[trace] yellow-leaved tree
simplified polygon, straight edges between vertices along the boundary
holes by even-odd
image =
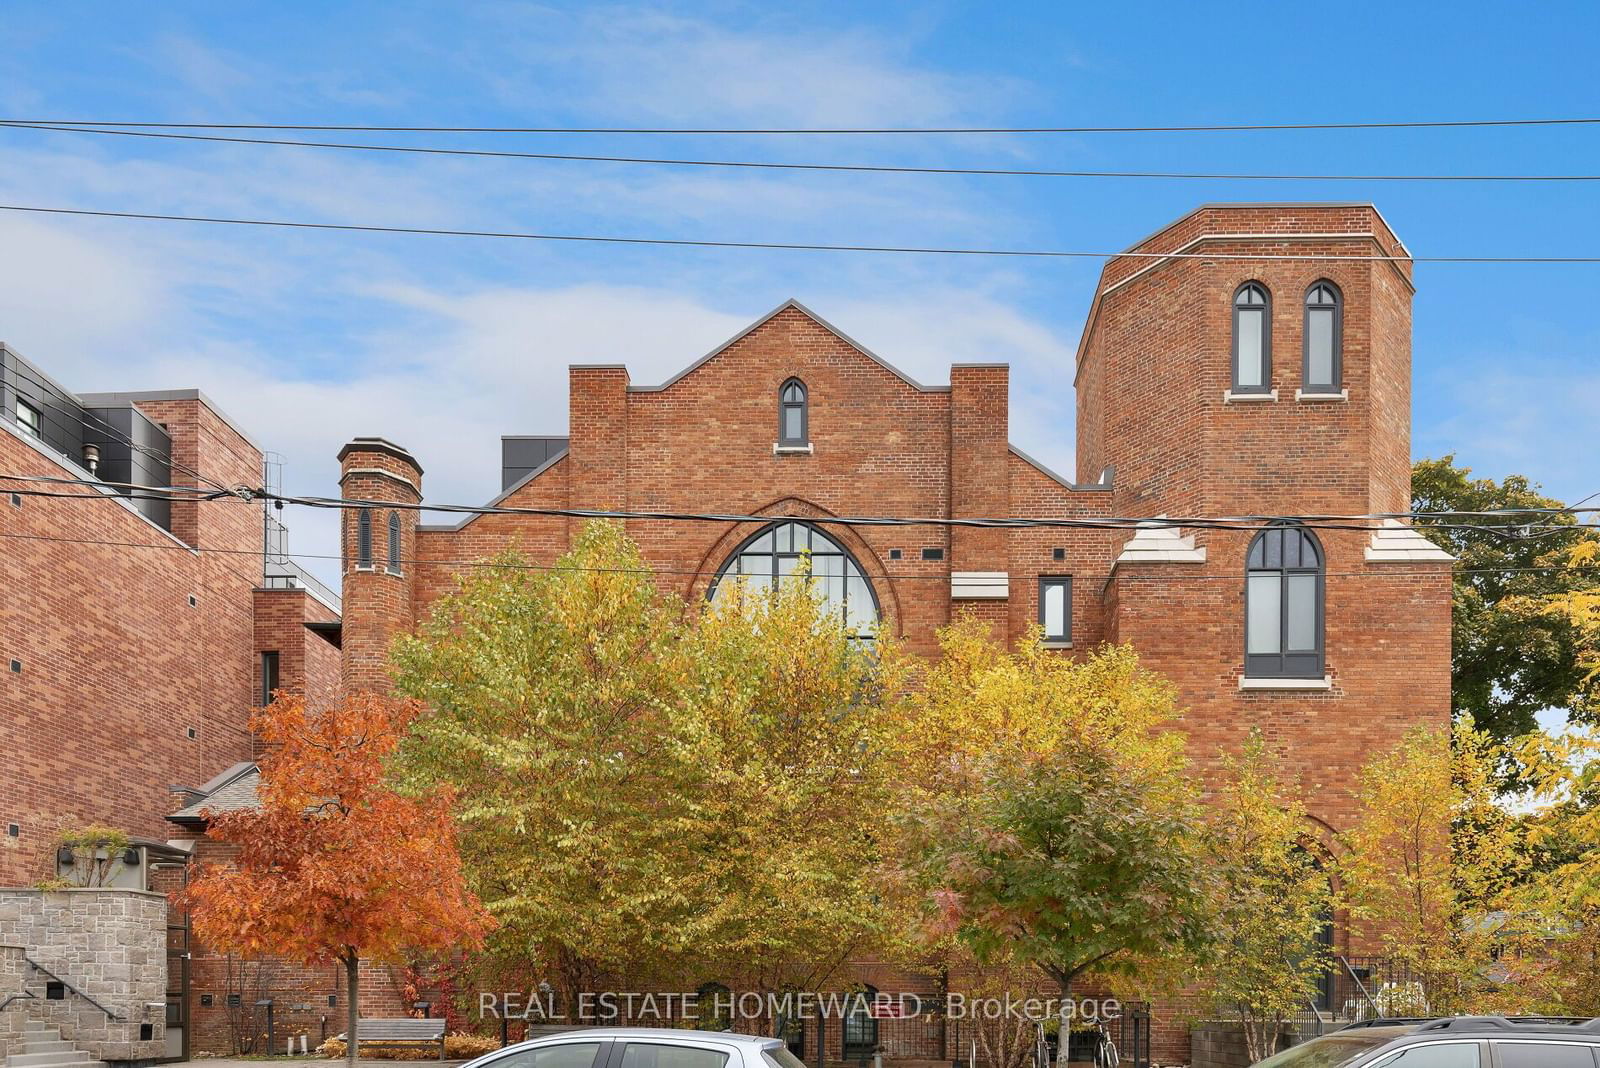
[[[1514,895],[1526,869],[1525,831],[1519,817],[1499,801],[1498,790],[1505,751],[1465,719],[1450,732],[1418,728],[1363,769],[1358,792],[1359,813],[1355,824],[1345,836],[1338,868],[1355,939],[1375,945],[1412,975],[1407,985],[1385,991],[1378,1009],[1388,1015],[1451,1014],[1481,1007],[1494,984],[1493,962],[1516,906]]]
[[[1318,937],[1332,916],[1332,887],[1317,854],[1318,844],[1308,840],[1310,826],[1300,795],[1274,771],[1275,762],[1258,732],[1253,734],[1241,755],[1222,759],[1221,785],[1212,799],[1206,877],[1214,897],[1222,966],[1205,969],[1201,982],[1219,1014],[1241,1024],[1252,1064],[1275,1053],[1286,1024],[1313,1001],[1332,962]]]
[[[462,855],[470,881],[501,925],[489,944],[502,973],[553,984],[566,1008],[601,978],[682,984],[712,979],[778,988],[818,984],[879,926],[870,887],[877,849],[874,832],[885,794],[882,737],[892,724],[878,713],[880,692],[893,684],[893,653],[878,643],[853,640],[802,575],[763,596],[720,598],[714,609],[660,586],[619,524],[590,522],[554,568],[532,568],[515,555],[473,572],[442,600],[415,637],[400,639],[394,655],[398,687],[427,704],[399,758],[400,771],[413,790],[448,783],[457,793]]]
[[[889,867],[894,898],[908,908],[924,946],[933,951],[955,947],[983,965],[1019,964],[1031,967],[1058,993],[1062,1012],[1058,1064],[1070,1057],[1071,997],[1083,977],[1127,974],[1140,960],[1198,949],[1209,939],[1209,899],[1198,879],[1203,827],[1175,721],[1174,689],[1164,679],[1140,668],[1131,648],[1107,647],[1078,662],[1043,649],[1035,638],[1010,651],[990,637],[986,623],[966,620],[941,632],[941,655],[904,703],[900,738],[896,852]]]

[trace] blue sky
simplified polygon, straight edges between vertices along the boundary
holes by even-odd
[[[779,5],[287,4],[8,5],[1,27],[0,111],[5,117],[422,125],[1118,125],[1600,115],[1597,5],[1280,5],[1224,15],[1210,5]],[[481,501],[497,491],[499,434],[564,431],[567,363],[626,361],[637,383],[656,383],[791,295],[922,381],[945,382],[950,361],[1009,360],[1013,367],[1013,442],[1059,469],[1072,470],[1071,361],[1099,263],[535,245],[414,237],[292,233],[0,215],[0,337],[79,390],[202,387],[286,461],[290,491],[332,493],[337,445],[355,433],[391,436],[419,454],[433,500]],[[7,203],[404,225],[746,240],[1120,249],[1202,202],[1222,200],[1374,200],[1417,255],[1579,255],[1600,253],[1600,203],[1595,186],[1073,180],[707,171],[556,162],[398,157],[284,148],[183,144],[0,130],[0,199]],[[1600,490],[1600,333],[1595,314],[1600,266],[1420,266],[1415,310],[1415,453],[1453,453],[1485,475],[1524,472],[1568,500]],[[1537,129],[938,138],[489,137],[379,135],[382,143],[768,160],[1044,168],[1409,173],[1600,173],[1600,126]],[[300,552],[334,551],[328,516],[290,515]]]

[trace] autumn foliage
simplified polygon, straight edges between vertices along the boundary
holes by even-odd
[[[299,697],[283,695],[255,718],[252,726],[270,753],[262,760],[258,807],[214,816],[208,835],[235,848],[230,864],[206,867],[182,895],[197,938],[215,949],[247,956],[272,955],[314,963],[342,962],[349,980],[347,1006],[351,1028],[358,1014],[356,979],[361,958],[396,962],[409,950],[438,950],[479,943],[490,921],[462,877],[448,790],[414,798],[397,793],[386,780],[386,764],[419,708],[413,703],[367,693],[350,695],[334,708],[311,713]]]

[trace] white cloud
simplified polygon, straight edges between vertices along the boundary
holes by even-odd
[[[1474,468],[1477,475],[1499,479],[1513,473],[1527,474],[1558,499],[1573,501],[1600,490],[1592,455],[1572,446],[1575,430],[1591,428],[1600,409],[1600,371],[1595,370],[1600,339],[1569,339],[1561,345],[1573,351],[1568,360],[1529,354],[1510,361],[1502,355],[1458,360],[1447,371],[1419,376],[1418,390],[1428,389],[1447,400],[1443,414],[1417,421],[1413,453],[1421,457],[1455,453],[1458,463]]]

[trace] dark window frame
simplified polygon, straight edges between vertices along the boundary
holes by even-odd
[[[1303,303],[1302,344],[1302,391],[1308,393],[1338,393],[1342,387],[1342,364],[1343,318],[1344,305],[1342,291],[1337,284],[1327,279],[1320,279],[1307,289]],[[1330,367],[1332,380],[1328,382],[1314,382],[1311,377],[1310,368],[1311,351],[1310,342],[1311,335],[1310,326],[1313,310],[1319,311],[1330,306],[1325,304],[1312,305],[1311,300],[1318,290],[1325,288],[1332,297],[1331,313],[1333,317],[1332,348]]]
[[[802,447],[809,444],[809,392],[804,382],[799,377],[789,377],[780,387],[778,393],[778,447]],[[786,436],[787,416],[789,411],[796,409],[800,412],[800,432],[798,437]],[[791,387],[799,389],[799,399],[794,401],[786,399]]]
[[[279,651],[265,650],[260,653],[261,689],[259,696],[259,707],[267,707],[272,703],[274,690],[279,689],[281,684],[281,660]]]
[[[781,560],[798,558],[803,553],[799,550],[779,551],[776,547],[776,534],[779,529],[790,524],[810,529],[813,538],[820,537],[835,546],[842,558],[841,573],[846,580],[844,584],[845,595],[840,607],[848,612],[848,581],[851,567],[859,577],[871,601],[875,626],[885,621],[882,604],[867,570],[843,543],[816,524],[797,519],[782,519],[764,525],[742,541],[727,555],[707,589],[705,597],[708,602],[714,601],[719,587],[730,574],[737,576],[746,572],[734,568],[754,545],[768,534],[774,537],[774,549],[749,555],[771,556],[771,580],[777,581],[784,577]],[[870,634],[854,634],[856,638],[868,639]],[[814,551],[806,551],[805,555],[815,556],[820,555]]]
[[[1042,636],[1042,642],[1069,644],[1072,640],[1072,575],[1040,575],[1038,582],[1038,597],[1037,614],[1038,624],[1044,632]],[[1046,628],[1045,602],[1047,589],[1058,586],[1064,589],[1064,634],[1052,635]]]
[[[1273,371],[1272,348],[1272,297],[1270,289],[1263,283],[1255,280],[1249,280],[1240,284],[1234,292],[1231,307],[1231,392],[1235,394],[1268,394],[1272,391]],[[1240,381],[1239,366],[1240,312],[1244,309],[1252,310],[1260,308],[1262,315],[1261,336],[1262,382],[1256,385],[1243,385]],[[1241,298],[1250,290],[1258,291],[1263,299],[1261,305],[1241,304]]]
[[[388,573],[395,575],[402,575],[401,560],[402,530],[400,516],[398,510],[390,510],[387,526],[387,556],[386,565]]]
[[[18,427],[25,435],[35,440],[42,440],[42,431],[43,413],[40,408],[19,395],[16,399],[16,416],[15,420]],[[24,418],[24,411],[30,414],[31,418]]]
[[[356,569],[372,570],[373,566],[372,517],[370,507],[363,507],[358,510],[357,517],[356,546]]]
[[[1326,556],[1321,543],[1312,531],[1297,523],[1272,523],[1256,534],[1247,549],[1243,601],[1243,634],[1245,677],[1264,679],[1322,679],[1326,673],[1325,587]],[[1250,653],[1249,648],[1250,622],[1250,578],[1257,575],[1278,575],[1279,617],[1278,651],[1274,653]],[[1290,651],[1288,647],[1289,612],[1288,601],[1289,576],[1315,574],[1314,605],[1314,627],[1315,649],[1311,651]],[[1280,541],[1286,532],[1294,532],[1301,540],[1301,560],[1307,545],[1316,554],[1316,566],[1297,565],[1292,567],[1285,565]],[[1280,539],[1279,565],[1267,567],[1265,554],[1268,539],[1274,535]],[[1262,548],[1261,564],[1256,563],[1258,546]]]
[[[864,1059],[877,1051],[880,1037],[879,1019],[872,1015],[872,1007],[879,993],[878,989],[870,984],[864,984],[858,995],[850,1000],[841,1020],[841,1055],[843,1060]]]

